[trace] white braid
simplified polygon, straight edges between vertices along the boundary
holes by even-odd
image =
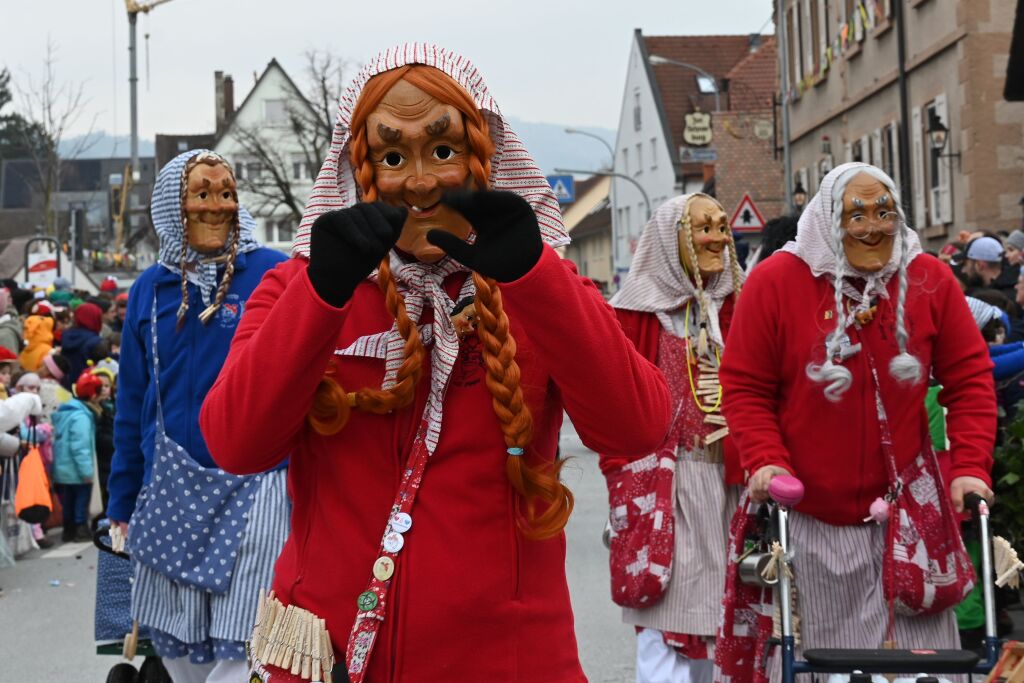
[[[826,399],[832,402],[838,402],[846,391],[851,387],[853,379],[850,370],[844,366],[833,361],[840,353],[841,341],[847,328],[852,321],[852,316],[847,316],[843,306],[842,282],[846,271],[846,258],[842,243],[844,232],[841,222],[842,216],[842,196],[849,178],[845,174],[837,180],[833,194],[832,232],[838,246],[836,253],[836,267],[833,276],[836,327],[826,340],[826,357],[824,362],[820,364],[810,363],[806,368],[807,377],[812,381],[826,385],[824,391]]]
[[[893,189],[893,198],[899,218],[901,227],[898,233],[901,251],[898,274],[899,278],[896,317],[896,336],[899,353],[890,363],[889,370],[890,376],[899,382],[914,385],[919,383],[922,379],[923,373],[922,366],[919,360],[907,351],[908,337],[905,322],[905,303],[908,287],[907,267],[909,262],[906,234],[910,229],[906,222],[904,212],[900,204],[897,192]]]

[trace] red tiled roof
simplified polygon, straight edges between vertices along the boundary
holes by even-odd
[[[734,67],[751,54],[751,35],[658,36],[643,36],[647,56],[656,55],[697,66],[719,79],[726,78]],[[674,158],[682,141],[685,114],[692,112],[697,104],[702,111],[714,111],[715,99],[714,94],[700,94],[694,72],[673,64],[650,66],[656,92],[672,137],[672,151]],[[722,109],[728,108],[728,95],[724,92],[720,94]],[[762,45],[769,36],[761,36]]]
[[[767,39],[757,51],[748,55],[730,70],[726,77],[729,81],[729,109],[733,111],[753,111],[767,109],[772,106],[772,96],[778,89],[779,72],[775,37]]]

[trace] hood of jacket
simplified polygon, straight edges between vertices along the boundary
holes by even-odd
[[[92,345],[100,339],[99,335],[92,331],[81,327],[73,327],[63,331],[61,339],[61,344],[62,352],[67,353],[72,352],[79,352],[86,356]]]
[[[52,317],[48,316],[44,316],[34,315],[27,318],[24,324],[24,337],[27,347],[33,347],[37,345],[52,345],[54,340],[54,321]]]

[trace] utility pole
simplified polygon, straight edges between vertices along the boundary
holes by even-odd
[[[792,165],[790,143],[790,92],[789,79],[788,40],[786,22],[786,0],[776,0],[777,18],[776,24],[779,35],[780,81],[782,93],[781,101],[782,113],[782,137],[785,199],[786,213],[794,213],[793,192]]]
[[[906,49],[905,42],[904,0],[893,0],[894,20],[896,24],[898,73],[898,84],[900,115],[899,145],[900,163],[900,192],[908,222],[911,226],[915,226],[914,203],[912,199],[911,156],[909,140],[909,113],[905,58]]]
[[[139,13],[147,13],[157,6],[171,0],[153,0],[148,3],[139,3],[134,0],[125,0],[129,23],[129,57],[130,61],[129,72],[130,93],[131,161],[131,171],[133,175],[138,172],[139,167],[138,146],[137,61],[137,18]]]

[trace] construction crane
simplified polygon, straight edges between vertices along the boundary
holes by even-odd
[[[123,247],[125,232],[124,228],[129,194],[133,185],[133,181],[130,164],[126,164],[122,178],[122,182],[116,193],[113,193],[111,204],[112,214],[115,230],[115,237],[116,253],[121,253]]]
[[[120,200],[120,210],[115,218],[116,244],[118,251],[122,248],[124,234],[125,210],[128,193],[134,180],[134,174],[139,168],[138,136],[137,63],[137,18],[140,13],[147,14],[156,7],[172,0],[152,0],[148,2],[139,3],[134,0],[125,0],[125,4],[129,22],[129,48],[130,68],[129,72],[130,94],[130,121],[131,131],[130,148],[131,158],[130,163],[126,169],[122,185],[122,194]]]

